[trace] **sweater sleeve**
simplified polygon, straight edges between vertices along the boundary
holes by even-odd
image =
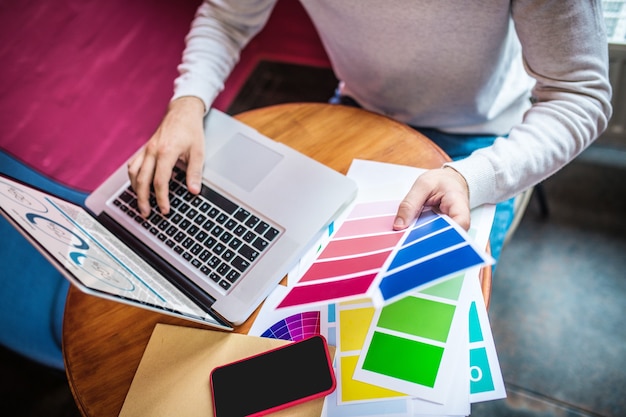
[[[215,98],[223,88],[226,79],[239,58],[240,52],[250,39],[262,29],[270,15],[276,0],[206,0],[199,6],[189,32],[185,38],[186,46],[183,53],[182,62],[178,67],[179,75],[174,82],[174,93],[172,100],[185,96],[194,96],[199,98],[204,102],[207,113]]]
[[[475,207],[484,203],[495,203],[511,197],[547,178],[571,161],[596,139],[606,128],[611,114],[611,89],[608,77],[608,48],[600,1],[552,0],[513,0],[511,13],[520,42],[526,71],[537,81],[533,90],[533,104],[526,113],[521,123],[513,127],[507,139],[499,138],[493,146],[479,150],[466,159],[448,164],[464,175],[470,188],[470,206]]]

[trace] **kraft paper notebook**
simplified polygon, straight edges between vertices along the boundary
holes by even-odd
[[[212,369],[218,366],[287,344],[288,341],[209,330],[205,330],[161,324],[157,324],[144,353],[120,413],[120,417],[162,416],[213,417],[209,379],[209,375]],[[271,415],[283,417],[291,416],[306,417],[321,416],[324,397],[282,410]],[[268,384],[279,374],[277,369],[277,374],[268,375]],[[330,353],[334,356],[334,348],[329,346]]]

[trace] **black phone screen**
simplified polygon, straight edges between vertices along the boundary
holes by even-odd
[[[211,374],[211,383],[215,417],[235,417],[262,414],[280,409],[310,399],[329,394],[335,387],[335,379],[325,339],[321,336],[315,336],[236,362],[215,368]]]

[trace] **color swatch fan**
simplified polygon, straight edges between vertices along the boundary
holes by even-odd
[[[319,311],[308,311],[289,316],[277,322],[260,335],[261,337],[265,337],[284,340],[297,341],[316,335],[320,335],[320,315]]]
[[[413,224],[405,230],[394,231],[392,227],[399,201],[364,202],[355,206],[324,248],[319,253],[313,263],[279,303],[277,308],[283,308],[307,305],[320,305],[368,297],[378,307],[387,304],[426,284],[476,266],[492,264],[494,260],[482,250],[476,248],[465,231],[449,218],[426,209]]]

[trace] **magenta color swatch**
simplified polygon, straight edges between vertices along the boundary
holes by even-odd
[[[314,303],[320,303],[345,297],[362,295],[366,293],[376,276],[376,272],[362,276],[346,279],[310,285],[297,286],[292,289],[283,300],[279,303],[278,308],[288,307]]]
[[[404,235],[404,231],[399,231],[386,234],[336,240],[331,240],[324,250],[320,254],[319,259],[324,259],[349,256],[391,249],[395,247],[400,240]]]
[[[379,270],[392,251],[385,251],[358,257],[341,259],[328,261],[319,261],[313,264],[298,282],[309,282],[333,277],[337,277],[359,273],[374,270]]]

